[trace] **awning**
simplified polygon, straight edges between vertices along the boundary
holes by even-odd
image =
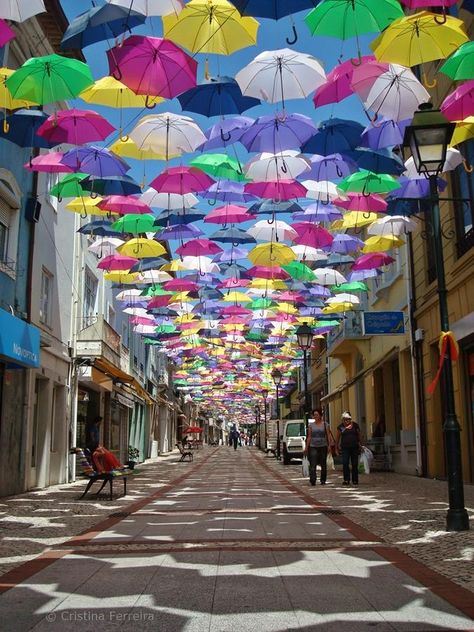
[[[342,392],[363,378],[366,374],[375,370],[385,363],[392,357],[399,354],[399,346],[394,346],[381,358],[366,367],[360,371],[354,376],[339,386],[327,395],[321,398],[321,403],[328,403],[333,400],[342,395]]]
[[[148,404],[152,404],[155,400],[150,395],[141,385],[136,378],[118,368],[106,360],[102,358],[94,360],[94,365],[97,369],[106,374],[116,378],[120,381],[131,386],[141,398],[143,398]]]

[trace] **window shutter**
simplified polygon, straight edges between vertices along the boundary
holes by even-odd
[[[3,198],[0,197],[0,222],[7,227],[10,227],[12,209]]]

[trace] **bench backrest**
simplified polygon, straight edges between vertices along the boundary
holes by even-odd
[[[93,467],[88,460],[85,454],[83,449],[77,447],[76,452],[76,462],[80,469],[80,473],[88,477],[96,476],[97,472]]]

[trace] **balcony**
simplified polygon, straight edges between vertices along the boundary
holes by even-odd
[[[103,358],[112,364],[117,367],[121,367],[121,356],[122,352],[121,337],[106,321],[102,315],[98,315],[93,318],[91,323],[79,332],[77,339],[77,350],[76,352],[78,357],[98,358]]]
[[[357,347],[357,342],[369,340],[371,336],[364,335],[363,330],[363,311],[353,311],[347,312],[344,319],[337,328],[333,329],[328,335],[327,340],[327,351],[329,356],[335,357],[350,354],[354,351],[354,347]]]

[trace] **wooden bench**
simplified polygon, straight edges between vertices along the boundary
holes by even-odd
[[[193,454],[191,450],[187,450],[182,444],[177,443],[176,445],[181,455],[181,459],[180,457],[179,462],[184,462],[186,457],[189,457],[189,461],[193,461]]]
[[[113,500],[113,482],[118,479],[123,479],[123,495],[126,495],[127,491],[127,478],[135,472],[130,469],[111,470],[110,472],[100,473],[96,471],[86,457],[84,451],[80,448],[74,448],[71,452],[76,454],[79,468],[82,475],[89,479],[86,488],[80,498],[80,499],[84,498],[92,486],[96,481],[102,481],[102,485],[96,494],[97,497],[108,482],[110,492],[108,499]]]

